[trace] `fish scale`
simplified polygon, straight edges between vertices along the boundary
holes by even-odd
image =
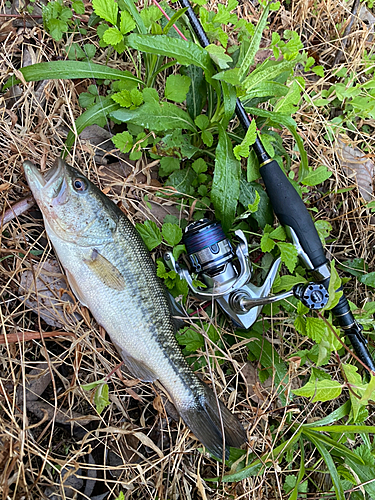
[[[82,304],[88,307],[95,319],[106,331],[133,375],[142,380],[150,382],[158,379],[167,391],[184,421],[196,436],[217,457],[229,454],[229,446],[239,446],[246,440],[246,435],[239,421],[215,396],[209,387],[194,374],[182,354],[175,337],[176,331],[166,290],[156,273],[155,265],[143,241],[134,227],[118,207],[77,170],[69,166],[62,160],[58,160],[56,166],[44,177],[32,163],[25,161],[24,168],[27,180],[43,215],[47,234],[61,263],[73,291]]]

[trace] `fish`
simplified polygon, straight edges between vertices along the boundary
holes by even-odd
[[[23,165],[26,179],[43,216],[46,233],[64,270],[71,289],[81,304],[87,307],[99,325],[105,329],[133,376],[145,382],[159,380],[169,395],[183,421],[202,444],[215,456],[228,458],[230,447],[239,448],[246,440],[246,433],[240,422],[190,368],[178,345],[170,298],[161,280],[157,277],[155,264],[139,233],[118,206],[113,202],[93,183],[75,168],[60,159],[44,174],[31,162],[26,160]]]

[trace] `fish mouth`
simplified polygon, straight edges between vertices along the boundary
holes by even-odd
[[[25,174],[29,185],[34,195],[36,194],[34,193],[43,189],[47,189],[55,183],[58,178],[62,181],[64,177],[63,172],[64,161],[59,158],[54,164],[47,172],[43,173],[32,163],[29,161],[25,161],[23,164]]]

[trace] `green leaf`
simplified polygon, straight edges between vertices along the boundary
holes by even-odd
[[[187,109],[190,115],[193,119],[199,115],[202,111],[203,107],[207,100],[207,89],[206,82],[204,76],[203,70],[199,67],[192,64],[188,66],[181,68],[181,73],[191,78],[191,83],[186,99],[186,103]]]
[[[240,191],[240,184],[241,170],[240,163],[234,156],[231,142],[224,128],[219,123],[218,127],[219,131],[219,138],[218,145],[216,149],[215,166],[211,195],[211,199],[215,209],[215,214],[222,224],[224,232],[228,231],[232,225],[236,213],[236,209]]]
[[[93,105],[94,104],[96,99],[94,95],[91,94],[86,92],[82,92],[79,96],[78,101],[79,99],[79,103],[83,108],[87,108]]]
[[[244,138],[240,144],[234,147],[233,151],[236,158],[239,161],[241,157],[246,158],[249,156],[250,150],[250,146],[254,144],[256,140],[257,136],[257,132],[256,121],[252,119],[250,125],[247,130]]]
[[[262,36],[264,30],[266,26],[269,12],[269,2],[263,11],[250,42],[249,46],[239,69],[238,76],[241,82],[245,76],[248,72],[250,67],[253,63],[255,55],[259,49]]]
[[[97,387],[105,382],[105,378],[98,380],[91,383],[86,384],[82,385],[81,386],[82,389],[86,391],[89,391]]]
[[[181,241],[182,237],[182,230],[177,224],[169,223],[165,223],[162,227],[162,233],[163,237],[168,244],[172,246],[175,246]]]
[[[154,221],[146,220],[143,224],[137,223],[135,226],[147,247],[150,251],[157,247],[157,246],[161,244],[162,240],[162,235],[159,229]]]
[[[72,7],[76,13],[80,15],[80,14],[84,14],[85,10],[85,8],[84,4],[82,0],[74,0],[72,3]]]
[[[329,297],[328,302],[324,309],[325,310],[329,310],[336,306],[340,299],[343,294],[343,290],[339,290],[341,286],[341,280],[339,276],[335,267],[335,262],[333,259],[330,264],[330,280],[328,289]]]
[[[268,233],[264,233],[261,239],[260,245],[261,247],[262,252],[267,253],[273,250],[273,247],[274,249],[276,243],[275,242],[270,236]]]
[[[128,108],[132,106],[132,100],[130,91],[126,89],[121,90],[121,91],[116,93],[111,96],[114,102],[115,101],[116,102],[122,107]]]
[[[305,283],[307,282],[307,280],[298,274],[295,276],[289,275],[285,275],[281,276],[279,281],[273,287],[273,292],[276,293],[280,292],[282,290],[288,291],[292,289],[296,284]]]
[[[264,69],[252,72],[242,83],[243,87],[247,90],[254,88],[263,82],[273,80],[277,78],[281,74],[285,72],[289,72],[293,69],[297,62],[296,60],[290,61],[283,60],[283,61],[275,63],[275,64]]]
[[[235,111],[236,101],[237,100],[236,89],[232,85],[222,82],[221,87],[222,87],[223,97],[224,111],[224,115],[221,121],[221,124],[223,128],[227,129],[230,121]]]
[[[92,0],[92,4],[95,14],[113,25],[117,25],[118,8],[118,4],[113,0]]]
[[[317,230],[318,234],[323,246],[325,245],[325,240],[329,235],[332,230],[332,226],[331,225],[328,221],[322,220],[318,220],[314,223]]]
[[[196,131],[195,125],[188,114],[180,108],[173,104],[168,102],[162,103],[158,103],[155,101],[147,102],[134,110],[120,109],[114,112],[112,116],[121,122],[128,122],[136,124],[157,132],[175,129],[186,129],[192,131]],[[144,97],[146,101],[145,94]]]
[[[257,212],[251,215],[258,223],[261,228],[263,228],[268,224],[273,224],[273,212],[271,204],[267,194],[258,183],[254,182],[248,183],[246,179],[246,175],[244,172],[241,177],[240,184],[240,190],[239,201],[246,210],[250,204],[254,203],[256,196],[256,191],[260,197],[260,201]]]
[[[203,158],[199,158],[193,162],[192,167],[194,171],[198,174],[206,172],[208,168],[207,164]]]
[[[170,175],[173,172],[180,169],[180,161],[178,158],[170,157],[162,157],[160,160],[159,175],[163,177]]]
[[[357,368],[353,365],[346,364],[342,364],[342,368],[349,383],[352,387],[353,391],[350,389],[349,393],[351,404],[351,413],[352,421],[356,423],[360,409],[363,404],[361,404],[357,395],[361,395],[358,390],[359,389],[363,392],[365,388],[360,375]]]
[[[127,9],[130,13],[132,17],[136,22],[138,29],[140,33],[145,34],[147,33],[147,29],[134,3],[134,0],[122,0],[126,6]]]
[[[213,79],[228,83],[229,84],[234,86],[238,86],[240,85],[240,81],[238,75],[239,68],[235,68],[224,71],[220,72],[214,75],[213,74]]]
[[[104,383],[97,387],[94,397],[94,402],[96,406],[96,410],[100,415],[104,409],[108,406],[110,405],[109,396],[109,389],[108,384]]]
[[[133,48],[148,53],[157,54],[176,59],[179,64],[190,66],[192,64],[204,69],[207,80],[210,81],[210,76],[213,74],[214,70],[210,57],[207,51],[192,42],[177,38],[174,38],[163,35],[139,35],[134,33],[128,36],[128,43]]]
[[[370,272],[372,273],[365,274],[359,277],[359,281],[367,286],[369,286],[373,288],[375,288],[375,272]]]
[[[293,244],[284,242],[280,242],[276,244],[279,248],[281,254],[281,258],[282,262],[286,265],[291,274],[294,270],[296,266],[298,259],[298,254],[297,250]]]
[[[35,81],[55,79],[92,79],[94,78],[106,80],[117,80],[133,82],[137,84],[143,84],[142,80],[135,77],[128,71],[123,71],[90,62],[80,61],[72,61],[66,60],[64,61],[56,61],[39,63],[19,69],[26,81]]]
[[[332,400],[340,396],[342,390],[342,386],[338,382],[331,380],[319,380],[317,381],[309,382],[299,389],[292,389],[292,391],[295,395],[304,397],[311,398],[311,402],[316,402],[318,401],[323,402]]]
[[[228,63],[232,62],[232,58],[228,55],[226,53],[225,49],[221,46],[216,45],[214,44],[210,44],[205,47],[206,50],[209,54],[211,58],[217,66],[221,69],[225,69],[229,67]]]
[[[211,147],[213,143],[213,136],[211,132],[207,130],[203,130],[201,136],[203,142],[206,146]]]
[[[171,187],[175,188],[177,192],[184,194],[191,195],[194,193],[194,189],[192,186],[192,184],[196,178],[196,175],[192,169],[189,168],[181,170],[178,170],[172,173],[165,184],[165,187],[171,186]]]
[[[325,446],[317,437],[309,435],[309,440],[314,444],[321,455],[325,462],[331,477],[334,487],[336,494],[337,500],[345,500],[345,497],[343,489],[337,470],[330,453]]]
[[[103,36],[103,40],[108,44],[114,46],[118,44],[123,40],[123,36],[119,30],[115,27],[106,30]]]
[[[292,115],[297,111],[297,105],[299,104],[301,97],[301,89],[303,88],[298,80],[293,80],[293,81],[286,96],[279,100],[276,105],[274,109],[275,112],[279,112]]]
[[[255,195],[255,199],[253,203],[249,203],[247,209],[248,212],[253,213],[257,212],[260,201],[260,196],[258,192],[256,190]]]
[[[140,16],[142,19],[146,28],[151,28],[152,24],[160,20],[163,16],[162,12],[155,6],[157,5],[150,5],[150,6],[143,8],[140,12]]]
[[[66,151],[61,155],[64,159],[73,145],[77,134],[77,136],[88,126],[98,123],[98,121],[105,119],[111,112],[117,110],[119,105],[112,101],[111,97],[107,97],[100,102],[94,105],[77,118],[75,125],[75,131],[69,131],[65,144]]]
[[[312,70],[314,73],[323,78],[324,76],[324,70],[323,66],[319,65],[314,67],[313,66]]]
[[[189,327],[186,327],[181,330],[181,336],[179,333],[177,336],[177,340],[180,345],[185,345],[187,350],[191,352],[194,352],[203,347],[204,347],[204,339],[200,333],[194,329]]]
[[[123,35],[124,35],[135,29],[136,24],[131,15],[126,11],[122,11],[121,13],[120,20],[120,30]]]
[[[303,184],[307,186],[315,186],[322,183],[326,180],[332,176],[332,172],[329,171],[326,166],[322,165],[315,170],[306,175],[302,181],[302,185]]]
[[[167,35],[170,30],[173,26],[177,22],[179,18],[183,16],[188,9],[187,7],[183,8],[182,8],[173,14],[173,16],[172,16],[163,30],[163,34]]]
[[[132,149],[133,145],[133,138],[131,134],[127,131],[123,131],[125,132],[119,133],[117,134],[112,137],[112,141],[116,147],[117,148],[123,153],[127,153]]]
[[[278,226],[277,228],[273,230],[270,234],[270,237],[274,239],[275,240],[285,241],[286,237],[286,234],[284,229],[282,226]]]
[[[177,74],[168,76],[166,80],[165,93],[166,98],[175,102],[182,103],[186,98],[191,82],[190,77]]]
[[[301,159],[301,163],[299,171],[299,179],[301,182],[308,173],[309,173],[307,156],[302,139],[298,134],[296,128],[296,122],[289,115],[282,113],[276,113],[259,108],[246,106],[245,109],[247,112],[254,116],[259,116],[271,119],[271,123],[279,124],[286,127],[290,131],[294,138],[297,144],[298,149],[300,153]]]
[[[208,126],[210,122],[208,117],[206,115],[200,114],[202,115],[197,116],[194,121],[197,126],[200,130],[205,130]]]

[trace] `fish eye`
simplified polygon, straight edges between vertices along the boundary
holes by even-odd
[[[73,188],[78,192],[82,192],[86,191],[87,187],[88,187],[86,182],[84,179],[80,178],[76,178],[73,182]]]

